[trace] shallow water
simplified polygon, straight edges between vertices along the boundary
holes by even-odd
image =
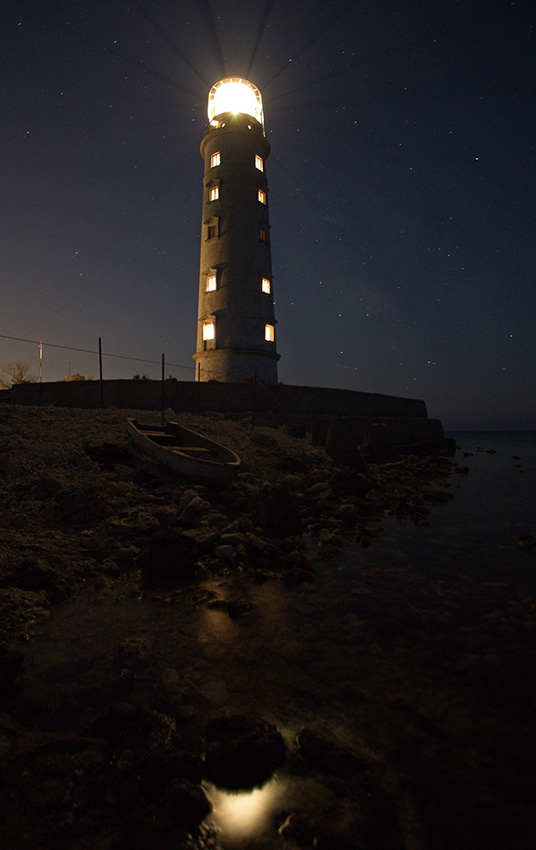
[[[368,549],[347,542],[343,558],[319,564],[315,583],[290,590],[276,581],[253,585],[245,576],[218,576],[204,583],[200,590],[142,595],[132,584],[89,591],[58,607],[50,618],[36,625],[25,644],[25,694],[48,703],[57,728],[78,730],[112,699],[134,699],[151,707],[158,689],[180,686],[185,694],[195,694],[209,712],[255,713],[276,724],[292,748],[296,733],[306,724],[322,722],[347,743],[371,746],[396,767],[405,746],[418,749],[412,722],[401,732],[399,716],[388,707],[403,699],[410,709],[444,725],[453,735],[482,708],[469,689],[459,689],[459,657],[448,647],[477,624],[500,618],[508,596],[515,598],[517,584],[536,592],[534,554],[520,550],[515,539],[521,533],[536,534],[534,507],[536,472],[536,434],[457,434],[457,465],[469,467],[468,475],[453,473],[448,483],[456,498],[433,509],[426,527],[386,518],[382,537]],[[277,827],[294,798],[322,799],[322,785],[280,774],[263,789],[248,795],[224,795],[207,785],[215,809],[207,832],[216,831],[212,846],[261,848],[278,847]],[[207,600],[236,598],[251,602],[251,611],[231,621],[226,611],[206,607]],[[468,636],[474,654],[496,653],[506,625],[498,637],[488,629],[485,639]],[[144,651],[135,656],[117,650],[123,640],[142,637]]]

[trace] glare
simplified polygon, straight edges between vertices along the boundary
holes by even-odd
[[[248,81],[241,78],[229,78],[220,81],[213,86],[209,93],[208,104],[208,116],[210,122],[217,116],[227,112],[246,114],[256,119],[259,123],[263,123],[262,101],[259,89]]]
[[[256,788],[250,791],[237,793],[223,791],[207,783],[205,787],[209,798],[213,806],[212,819],[221,831],[224,838],[235,840],[246,839],[262,832],[266,827],[271,817],[280,804],[286,790],[285,785],[276,779],[272,779],[261,788]]]

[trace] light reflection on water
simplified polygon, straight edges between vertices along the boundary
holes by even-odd
[[[429,636],[443,652],[440,636],[422,631],[423,619],[436,604],[440,616],[444,580],[458,572],[474,578],[480,572],[489,577],[499,570],[506,583],[526,566],[527,556],[516,547],[516,534],[536,531],[533,524],[533,491],[536,462],[534,440],[517,445],[505,438],[464,435],[458,442],[472,454],[456,460],[471,467],[469,477],[452,476],[450,484],[457,498],[434,509],[428,526],[416,529],[404,522],[385,520],[386,534],[367,550],[349,543],[340,561],[318,564],[316,583],[290,590],[274,579],[262,585],[249,585],[247,576],[216,577],[203,584],[208,596],[223,603],[220,609],[192,603],[191,589],[175,595],[169,605],[145,597],[122,595],[115,589],[77,597],[57,609],[24,646],[27,696],[72,701],[69,711],[74,731],[86,717],[79,693],[103,691],[103,705],[116,694],[126,700],[145,693],[146,686],[175,681],[204,696],[210,713],[254,713],[288,731],[321,720],[334,729],[360,730],[365,720],[374,733],[376,711],[381,735],[397,737],[389,716],[382,717],[384,697],[408,699],[429,692],[433,668],[423,655],[423,638]],[[293,794],[305,794],[280,776],[250,793],[233,793],[205,786],[215,810],[210,820],[223,842],[253,848],[269,846],[261,836],[268,831],[276,835],[277,819]],[[117,652],[120,640],[141,634],[151,639],[146,656],[136,660]],[[237,598],[253,607],[233,620],[224,606]],[[451,608],[454,616],[466,593],[456,589]],[[498,454],[477,453],[480,444],[498,450]],[[307,786],[307,798],[325,791]],[[522,455],[522,473],[511,455]]]
[[[281,808],[288,794],[289,781],[275,777],[260,788],[256,788],[246,792],[233,792],[220,789],[209,783],[204,783],[204,787],[208,797],[213,806],[213,811],[208,822],[217,830],[223,842],[241,842],[253,839],[266,831],[270,823]]]

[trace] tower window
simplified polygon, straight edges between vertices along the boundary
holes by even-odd
[[[274,326],[270,324],[266,324],[265,327],[265,340],[270,342],[274,342],[275,338],[275,328]]]
[[[255,166],[258,170],[263,171],[264,171],[264,163],[262,157],[258,155],[255,155]]]
[[[207,238],[210,239],[216,238],[218,235],[218,223],[216,220],[216,223],[209,224],[207,228]]]
[[[206,279],[206,291],[208,292],[212,291],[216,291],[217,287],[217,276],[214,274],[209,274]]]
[[[262,291],[263,293],[270,294],[271,292],[271,284],[270,280],[266,278],[262,278],[262,285],[261,283]]]
[[[263,204],[266,204],[266,192],[262,189],[258,189],[258,201]]]
[[[215,340],[215,326],[214,322],[208,322],[203,325],[203,340],[206,341]]]
[[[211,158],[210,162],[212,168],[221,164],[221,154],[219,151],[215,152],[211,155]]]
[[[218,186],[214,186],[209,189],[209,201],[214,201],[218,199],[219,197],[219,188]]]
[[[262,227],[260,227],[259,237],[261,241],[266,242],[267,242],[267,232],[266,228]]]

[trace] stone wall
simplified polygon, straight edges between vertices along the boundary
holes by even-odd
[[[364,425],[381,418],[410,419],[427,419],[426,405],[422,400],[328,388],[295,386],[279,384],[267,387],[250,383],[186,382],[170,380],[165,382],[164,406],[175,411],[196,412],[218,411],[230,415],[248,415],[254,410],[260,414],[271,413],[275,420],[321,418],[339,416],[363,418]],[[159,410],[162,406],[162,384],[157,380],[122,380],[78,382],[54,382],[14,385],[9,392],[9,402],[17,404],[82,408],[96,408],[105,407],[144,410]]]

